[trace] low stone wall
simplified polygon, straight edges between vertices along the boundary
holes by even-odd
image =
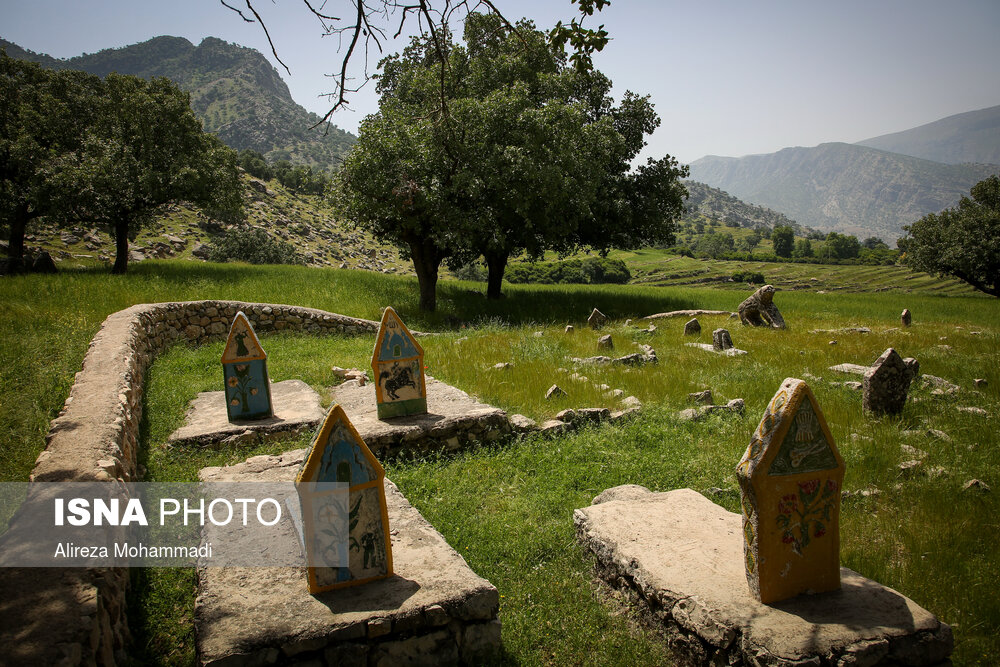
[[[198,344],[225,337],[235,312],[243,310],[257,331],[303,331],[311,333],[375,334],[379,323],[308,308],[284,305],[208,300],[137,305],[110,315],[92,341],[63,409],[51,423],[44,450],[39,456],[29,480],[39,482],[138,481],[137,464],[138,436],[146,371],[158,353],[178,340]],[[129,637],[125,603],[128,573],[125,569],[93,569],[0,569],[0,655],[11,664],[114,664],[124,659]],[[15,541],[32,527],[18,525],[16,516],[0,542]]]

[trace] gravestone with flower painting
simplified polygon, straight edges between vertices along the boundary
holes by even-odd
[[[403,323],[392,307],[386,307],[381,320],[371,364],[375,379],[377,414],[379,419],[427,413],[427,395],[424,371],[424,352],[414,336]]]
[[[845,467],[814,395],[804,380],[786,378],[772,399],[737,469],[742,498],[745,571],[751,591],[762,603],[773,603],[804,593],[817,593],[840,589],[839,534],[840,499]]]
[[[241,311],[234,317],[221,360],[224,371],[227,414],[230,422],[271,418],[273,414],[271,393],[266,361],[267,357],[246,315]]]
[[[355,428],[340,405],[333,405],[313,439],[296,478],[302,521],[302,538],[308,563],[307,574],[309,592],[314,593],[350,586],[388,577],[393,574],[392,555],[385,489],[385,472]]]

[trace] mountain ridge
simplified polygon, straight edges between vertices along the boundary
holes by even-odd
[[[261,153],[271,162],[284,159],[324,170],[333,169],[357,139],[354,135],[331,124],[313,129],[322,119],[295,102],[276,69],[255,49],[230,43],[215,37],[206,37],[197,46],[183,37],[158,36],[144,42],[63,59],[34,52],[0,38],[0,48],[5,48],[9,56],[33,61],[52,69],[80,69],[103,77],[112,71],[148,78],[163,75],[191,94],[191,107],[203,122],[206,131],[216,134],[228,145],[238,150],[251,149]]]
[[[1000,105],[956,114],[912,128],[863,140],[855,144],[949,164],[976,163],[1000,164]]]

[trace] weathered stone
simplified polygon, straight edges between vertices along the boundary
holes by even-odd
[[[848,363],[844,363],[829,367],[829,370],[840,372],[860,375],[864,375],[867,371],[869,367],[857,364]]]
[[[612,338],[613,337],[609,334],[599,337],[597,345],[598,349],[614,349],[614,346]]]
[[[689,310],[679,310],[660,313],[647,316],[643,318],[647,320],[664,319],[676,317],[695,317],[701,315],[721,315],[730,316],[734,314],[729,311],[717,310],[687,309]]]
[[[575,330],[573,325],[567,325],[565,328],[565,333],[571,333]]]
[[[955,409],[961,412],[972,414],[985,417],[989,415],[988,411],[982,408],[977,407],[973,406],[960,406]]]
[[[560,388],[557,384],[553,384],[547,391],[545,395],[546,401],[555,398],[567,395],[565,391]]]
[[[595,330],[600,328],[607,323],[608,319],[603,313],[596,308],[594,308],[587,321],[589,326]]]
[[[764,285],[741,303],[738,309],[739,318],[744,325],[761,326],[769,326],[775,328],[785,328],[785,323],[780,313],[773,302],[773,297],[776,290],[772,285]]]
[[[688,402],[692,403],[709,405],[713,404],[713,398],[711,389],[706,389],[699,392],[689,393],[687,396]]]
[[[36,273],[41,273],[50,274],[57,273],[57,268],[50,254],[46,251],[42,251],[32,259],[30,267],[31,272]]]
[[[712,344],[688,342],[684,346],[697,348],[709,352],[731,357],[747,355],[747,351],[733,347],[722,350],[717,350]]]
[[[734,347],[729,331],[725,329],[721,328],[713,331],[713,349],[717,351],[723,351]]]
[[[967,481],[963,486],[963,491],[976,490],[974,491],[988,492],[992,491],[989,485],[982,481],[974,478]]]
[[[518,433],[525,433],[538,430],[538,426],[535,421],[521,414],[514,414],[509,417],[509,421],[514,431]]]
[[[273,417],[245,422],[229,420],[225,393],[221,391],[199,393],[189,406],[184,425],[169,435],[168,442],[173,445],[193,445],[204,446],[218,443],[235,435],[249,433],[248,442],[286,432],[289,436],[316,427],[321,423],[326,411],[320,406],[320,395],[302,380],[287,380],[271,385],[271,396],[274,408]]]
[[[542,434],[552,436],[564,433],[570,429],[570,424],[556,419],[544,421],[540,426],[539,429]]]
[[[911,382],[915,380],[919,375],[919,371],[920,367],[919,363],[917,359],[911,357],[903,358],[903,363],[905,364],[908,371],[910,375]]]
[[[606,356],[601,355],[584,358],[571,357],[571,361],[576,364],[587,365],[603,365],[613,363],[613,358]]]
[[[902,326],[907,327],[911,325],[912,318],[911,313],[908,309],[904,309],[901,314],[900,319]]]
[[[490,583],[476,575],[433,527],[406,500],[392,482],[385,479],[384,486],[389,521],[393,528],[392,545],[394,576],[353,587],[310,595],[307,589],[305,568],[269,568],[265,577],[258,568],[210,567],[199,569],[199,595],[196,601],[195,619],[199,658],[207,665],[218,664],[239,654],[248,655],[301,640],[324,639],[328,664],[383,664],[456,664],[460,638],[470,628],[488,624],[497,618],[499,595]],[[272,458],[270,467],[239,465],[226,468],[207,468],[200,476],[203,481],[290,481],[301,464],[305,449]],[[480,638],[479,644],[488,655],[500,648],[498,631]]]
[[[863,397],[862,404],[865,411],[874,415],[896,415],[901,414],[906,400],[911,378],[910,370],[893,348],[888,348],[865,373],[863,383]]]
[[[427,413],[427,391],[424,370],[424,353],[420,344],[391,307],[386,307],[382,317],[371,363],[376,391],[377,412],[380,419]]]
[[[619,497],[612,489],[597,496],[604,501],[573,513],[577,538],[595,557],[599,576],[626,595],[647,621],[670,637],[670,646],[678,651],[676,659],[683,664],[803,666],[868,664],[868,658],[887,664],[905,655],[910,665],[934,664],[946,658],[951,648],[950,629],[906,597],[848,569],[841,568],[842,591],[828,595],[804,595],[773,605],[760,604],[751,594],[744,580],[741,519],[688,488],[654,494],[632,486]],[[920,646],[935,662],[926,664],[910,650]]]
[[[916,448],[906,444],[902,444],[900,447],[902,454],[912,459],[921,459],[926,458],[927,452]]]
[[[496,370],[508,370],[512,368],[513,364],[506,362],[499,362],[491,367],[491,369]]]
[[[763,603],[778,602],[806,592],[815,593],[840,589],[839,542],[840,495],[845,467],[813,392],[804,381],[787,377],[773,397],[736,471],[742,494],[745,575],[753,595]]]
[[[975,378],[974,381],[974,386],[977,388],[985,388],[988,384],[987,380],[983,378]]]
[[[698,335],[701,331],[701,327],[699,322],[697,318],[693,318],[685,323],[683,331],[684,335]]]
[[[634,407],[641,407],[642,405],[640,400],[634,396],[627,396],[620,401],[620,405],[627,408]]]
[[[905,477],[911,477],[920,472],[920,468],[924,462],[918,459],[901,462],[897,467],[900,476]]]

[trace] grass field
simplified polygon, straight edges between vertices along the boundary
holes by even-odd
[[[383,305],[394,305],[411,328],[440,332],[423,340],[429,373],[505,409],[540,418],[564,408],[614,404],[590,385],[602,382],[643,400],[642,417],[621,426],[604,426],[549,440],[533,436],[446,457],[385,462],[389,474],[408,498],[480,574],[499,587],[506,664],[670,664],[658,639],[594,595],[589,563],[573,539],[572,512],[607,487],[634,482],[658,491],[675,488],[722,489],[710,497],[734,512],[739,498],[733,471],[767,402],[785,376],[809,378],[847,464],[846,490],[879,489],[876,495],[845,500],[842,519],[842,563],[907,595],[955,627],[957,664],[989,664],[1000,651],[1000,604],[995,596],[1000,568],[1000,515],[996,493],[961,492],[964,481],[977,477],[1000,492],[1000,441],[995,424],[1000,415],[1000,303],[993,299],[913,293],[778,292],[775,301],[791,327],[785,331],[746,329],[723,317],[701,318],[704,343],[716,326],[730,327],[736,346],[751,351],[745,358],[726,358],[683,346],[683,319],[661,320],[651,337],[623,324],[624,319],[681,308],[735,309],[744,292],[706,288],[508,286],[503,301],[487,303],[470,283],[442,282],[436,315],[418,313],[414,280],[368,273],[286,267],[245,267],[149,261],[125,277],[88,272],[3,279],[0,294],[6,316],[0,320],[0,425],[5,435],[1,456],[4,481],[24,480],[43,444],[48,422],[60,408],[91,337],[106,315],[137,302],[221,298],[298,304],[376,320]],[[161,447],[168,434],[181,423],[187,401],[199,390],[216,389],[221,343],[200,347],[174,346],[149,371],[142,437],[149,480],[193,481],[199,467],[239,462],[252,455],[306,446],[307,437],[256,448],[192,452]],[[192,664],[194,577],[188,570],[136,570],[132,609],[138,661],[156,664]],[[963,387],[957,397],[934,397],[927,386],[914,389],[902,418],[871,419],[862,414],[859,393],[830,383],[829,365],[842,362],[870,363],[888,346],[920,360],[922,372],[941,376]],[[263,337],[273,380],[301,378],[329,398],[330,365],[367,367],[373,339],[274,334]],[[548,405],[541,396],[552,381],[562,382],[569,357],[596,354],[596,336],[581,325],[595,305],[616,320],[610,331],[621,355],[636,349],[632,342],[651,343],[661,359],[657,366],[586,368],[589,384],[565,380],[568,398]],[[718,402],[737,397],[746,400],[745,415],[684,424],[674,417],[690,391],[711,387]],[[904,444],[926,451],[922,474],[903,478],[897,469]],[[809,333],[850,326],[870,326],[871,334]],[[898,314],[905,306],[914,312],[914,326],[898,330]],[[957,411],[959,405],[985,408],[989,418]],[[515,367],[502,373],[485,370],[501,360]],[[973,392],[972,378],[987,378],[987,388]],[[926,434],[930,428],[946,433],[947,440]],[[886,286],[874,275],[871,290]],[[868,267],[823,267],[859,271]]]

